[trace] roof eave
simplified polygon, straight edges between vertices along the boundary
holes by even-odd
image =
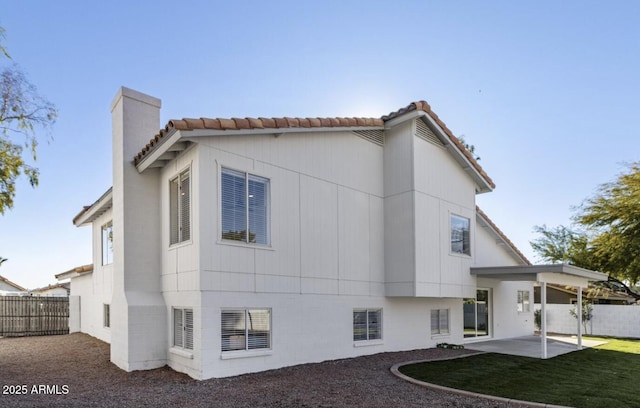
[[[269,135],[274,137],[278,137],[286,133],[300,133],[333,132],[367,130],[384,130],[383,126],[346,126],[344,127],[313,127],[263,128],[230,130],[203,129],[183,130],[174,130],[162,138],[162,142],[154,147],[146,154],[140,160],[136,165],[138,172],[141,173],[150,168],[157,167],[162,167],[175,158],[193,142],[198,138],[205,137],[227,136],[260,135]]]
[[[89,225],[97,218],[112,207],[112,188],[109,188],[95,203],[90,206],[79,213],[73,220],[74,225],[78,227],[80,226]]]

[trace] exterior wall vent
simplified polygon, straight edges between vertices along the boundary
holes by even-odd
[[[420,138],[441,147],[445,146],[443,144],[434,133],[421,118],[415,120],[416,125],[415,128],[415,135]]]
[[[379,129],[375,130],[359,130],[353,131],[355,134],[376,144],[382,146],[384,145],[384,130]]]

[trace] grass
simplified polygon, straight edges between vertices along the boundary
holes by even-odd
[[[507,398],[584,408],[615,407],[640,407],[640,394],[638,390],[638,374],[640,370],[640,340],[613,339],[592,338],[608,342],[600,346],[555,357],[547,360],[490,353],[482,354],[454,360],[429,362],[404,366],[399,369],[403,374],[424,381],[444,386]]]

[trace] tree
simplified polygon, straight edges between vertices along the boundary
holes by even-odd
[[[591,303],[586,299],[582,299],[582,306],[581,311],[582,317],[581,321],[584,329],[584,333],[587,334],[588,332],[587,328],[588,326],[588,322],[592,319],[593,315],[593,307]],[[577,307],[570,310],[569,312],[574,318],[578,319]]]
[[[603,272],[609,275],[608,280],[604,285],[614,290],[622,290],[639,301],[640,295],[631,289],[640,279],[640,163],[635,163],[629,166],[630,172],[620,175],[614,182],[603,184],[598,189],[598,193],[585,201],[574,218],[579,230],[569,228],[562,226],[551,228],[535,226],[533,230],[542,236],[531,242],[532,247],[542,260],[553,263],[565,263],[584,268]]]
[[[41,128],[48,129],[54,124],[57,117],[57,110],[53,104],[38,94],[36,87],[28,81],[25,75],[16,65],[12,64],[3,68],[0,74],[0,214],[13,207],[14,199],[16,192],[16,179],[23,174],[27,177],[32,186],[37,186],[39,181],[39,172],[37,168],[30,165],[25,159],[24,149],[27,148],[34,162],[37,158],[36,152],[38,144],[36,136],[36,129]],[[0,54],[7,59],[11,59],[4,46],[0,45]],[[5,30],[0,26],[0,42],[5,36]]]
[[[574,219],[589,231],[593,237],[589,243],[590,255],[599,266],[601,270],[622,281],[626,281],[634,286],[640,279],[640,163],[636,162],[629,166],[629,172],[619,176],[615,181],[601,185],[598,189],[598,193],[585,201]]]
[[[554,228],[550,228],[545,225],[540,226],[534,226],[534,232],[541,234],[541,237],[530,242],[533,249],[543,261],[551,263],[562,263],[569,264],[583,268],[597,270],[598,266],[589,249],[589,238],[585,233],[561,225]]]

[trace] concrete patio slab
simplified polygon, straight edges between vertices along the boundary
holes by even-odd
[[[529,357],[537,358],[541,358],[542,350],[541,337],[534,335],[508,339],[491,340],[469,343],[464,344],[466,349]],[[575,351],[577,351],[577,339],[575,336],[553,335],[547,337],[547,354],[549,358]],[[594,347],[606,343],[603,341],[596,341],[583,338],[582,344],[584,348]]]

